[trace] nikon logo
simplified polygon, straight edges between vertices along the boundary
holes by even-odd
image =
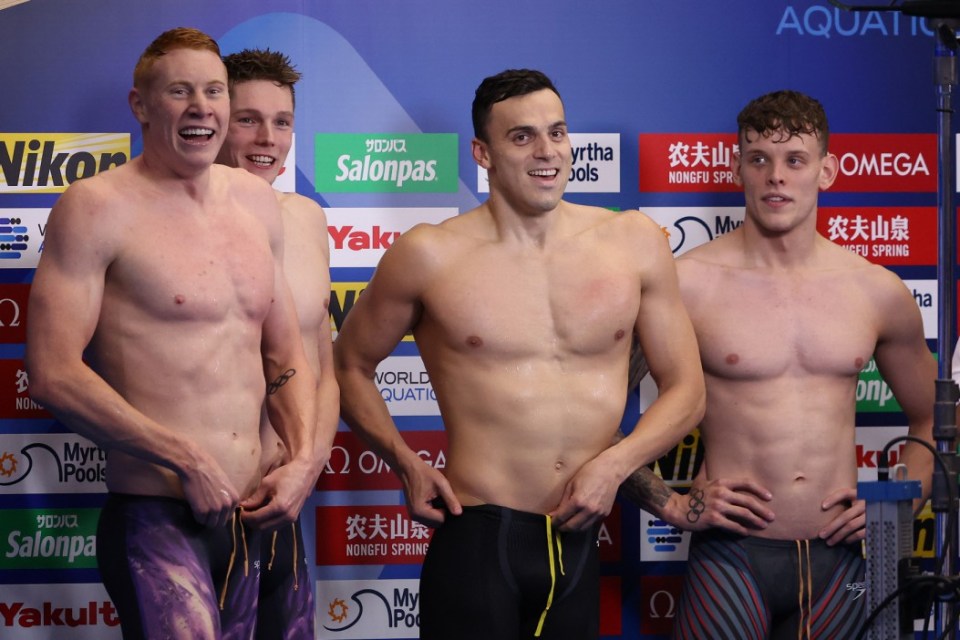
[[[77,133],[45,134],[23,134],[9,133],[0,135],[0,193],[57,193],[65,191],[71,183],[125,163],[130,157],[129,134]]]
[[[315,187],[318,193],[435,192],[452,193],[457,191],[458,177],[457,134],[317,134],[315,141]]]

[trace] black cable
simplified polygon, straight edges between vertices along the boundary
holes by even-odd
[[[912,592],[929,582],[931,587],[928,608],[933,605],[936,596],[944,595],[952,593],[955,601],[960,595],[960,581],[953,578],[945,578],[941,576],[920,576],[900,586],[885,598],[867,618],[855,639],[862,640],[881,612],[901,595]]]
[[[924,440],[915,436],[905,435],[891,439],[884,447],[881,452],[881,460],[889,460],[889,451],[894,444],[903,441],[908,441],[917,443],[928,449],[933,455],[935,461],[939,466],[944,475],[949,496],[948,520],[945,529],[949,532],[955,532],[957,525],[957,488],[954,483],[950,481],[951,473],[945,459],[937,449]],[[940,551],[940,565],[936,571],[936,575],[942,575],[944,562],[950,550],[950,545],[953,534],[947,536],[943,546]]]
[[[896,0],[891,0],[890,5],[880,5],[876,6],[870,5],[852,5],[844,4],[836,0],[827,0],[832,5],[846,11],[895,11],[900,9],[896,4]]]
[[[951,536],[947,536],[941,551],[940,565],[934,575],[919,576],[901,585],[881,601],[860,628],[855,640],[862,640],[881,612],[902,594],[914,590],[927,583],[932,583],[936,588],[931,589],[924,611],[931,609],[939,596],[952,592],[954,601],[960,599],[960,581],[950,577],[942,576],[943,564],[950,547]],[[957,525],[957,488],[950,480],[950,470],[941,452],[924,440],[913,435],[905,435],[890,439],[881,451],[880,458],[881,462],[878,469],[878,476],[885,480],[888,472],[886,468],[890,450],[895,443],[908,441],[917,443],[928,449],[944,474],[949,495],[949,505],[947,531],[954,531]],[[951,621],[949,630],[945,629],[942,638],[946,638],[948,632],[953,630],[957,621]],[[929,615],[925,615],[926,620],[924,633],[926,637]]]

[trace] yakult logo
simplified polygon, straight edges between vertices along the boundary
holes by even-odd
[[[326,208],[331,247],[330,267],[376,267],[384,252],[391,247],[400,235],[419,223],[436,224],[458,214],[455,207],[435,207],[427,208]]]
[[[116,609],[102,585],[98,583],[74,584],[59,583],[55,590],[46,584],[22,584],[0,585],[0,637],[22,640],[57,638],[69,638],[73,640],[121,640],[120,623]]]

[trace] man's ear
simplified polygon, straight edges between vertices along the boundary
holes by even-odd
[[[839,173],[839,160],[834,154],[828,153],[823,159],[820,173],[819,186],[821,190],[826,190],[831,187]]]
[[[739,152],[736,151],[731,154],[730,168],[732,173],[734,183],[739,186],[742,186],[742,181],[740,173],[741,167],[741,157]]]
[[[128,103],[134,116],[141,125],[146,124],[147,122],[143,97],[139,89],[133,87],[128,94]]]
[[[490,166],[489,151],[487,144],[478,138],[473,138],[471,145],[472,156],[476,163],[481,167],[489,170]]]

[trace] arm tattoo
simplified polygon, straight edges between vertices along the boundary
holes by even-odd
[[[295,375],[296,373],[295,369],[287,369],[271,383],[267,387],[267,395],[273,395]]]
[[[628,477],[621,487],[623,494],[629,499],[640,506],[656,512],[666,505],[673,491],[670,487],[649,468],[645,466],[640,468]]]
[[[698,488],[690,488],[688,504],[690,508],[686,515],[686,518],[689,523],[696,523],[705,509],[705,503],[703,500],[705,494],[703,490]]]

